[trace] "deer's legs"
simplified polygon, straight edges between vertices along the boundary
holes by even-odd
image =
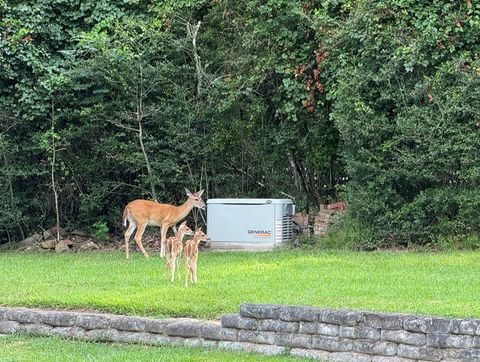
[[[170,226],[167,224],[162,224],[161,229],[161,245],[160,256],[163,258],[165,258],[166,254],[166,237],[168,230]]]
[[[190,275],[190,280],[193,284],[194,283],[193,274],[194,270],[193,272],[193,262],[191,259],[189,263]]]
[[[185,268],[186,274],[185,283],[185,287],[188,287],[188,281],[190,273],[189,264],[189,260],[187,255],[185,253]]]
[[[171,253],[169,253],[166,257],[166,271],[167,279],[171,279],[171,274],[173,258],[173,254]]]
[[[136,228],[136,224],[133,221],[129,220],[129,225],[124,235],[125,239],[125,247],[126,259],[130,258],[129,257],[129,241],[131,236]]]
[[[197,282],[197,255],[196,255],[192,257],[192,267],[193,283],[196,284]]]
[[[165,277],[168,281],[169,275],[169,263],[167,260],[166,265],[165,273]]]
[[[180,265],[183,252],[184,249],[183,242],[180,242],[179,246],[178,244],[178,249],[176,266],[177,276],[180,281],[181,276],[180,273]]]
[[[173,248],[173,243],[174,241],[172,237],[169,238],[168,237],[165,243],[165,252],[167,263],[167,265],[170,259]]]
[[[172,284],[174,282],[175,272],[177,260],[177,253],[174,253],[172,256],[172,261],[170,266],[171,276],[171,280]]]
[[[148,222],[144,222],[143,224],[139,225],[137,231],[135,235],[135,241],[138,246],[146,258],[148,258],[149,257],[142,244],[141,239],[148,224]]]
[[[169,268],[170,272],[170,280],[173,284],[174,281],[175,263],[175,256],[173,252],[172,252],[170,256]]]
[[[178,254],[175,260],[175,270],[177,273],[177,278],[180,279],[180,267],[181,255],[183,254],[179,253]]]

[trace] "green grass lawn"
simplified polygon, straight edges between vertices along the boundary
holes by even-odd
[[[241,353],[203,348],[163,347],[157,347],[134,345],[98,343],[73,340],[67,340],[56,337],[43,338],[39,337],[13,336],[0,337],[0,361],[8,362],[41,361],[67,361],[71,362],[102,361],[218,361],[224,362],[233,361],[305,361],[305,359],[283,356],[269,357],[251,353]]]
[[[385,253],[321,252],[302,250],[281,250],[261,253],[241,252],[222,253],[218,252],[200,253],[198,272],[199,283],[186,289],[183,285],[183,278],[172,285],[167,280],[163,261],[157,254],[146,260],[138,251],[127,262],[121,252],[108,252],[65,254],[43,253],[0,253],[0,306],[31,306],[78,309],[92,309],[129,314],[159,316],[187,316],[207,319],[219,317],[224,312],[235,313],[242,302],[287,304],[438,315],[449,316],[480,317],[480,253]]]

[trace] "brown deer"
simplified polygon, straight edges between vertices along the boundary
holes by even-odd
[[[170,278],[172,283],[174,282],[175,268],[179,273],[179,260],[178,260],[181,255],[183,248],[183,239],[185,235],[194,235],[194,233],[186,224],[185,220],[180,226],[175,236],[167,239],[166,248],[167,261],[166,264],[168,270],[170,270],[171,274]]]
[[[200,228],[195,231],[193,239],[187,241],[186,245],[184,247],[184,253],[186,269],[186,274],[185,287],[188,287],[188,282],[189,276],[191,281],[195,284],[197,283],[197,270],[198,248],[200,241],[208,241],[209,239],[207,235]]]
[[[202,209],[206,208],[205,202],[201,199],[204,189],[192,194],[188,189],[185,189],[188,198],[184,204],[177,206],[166,204],[162,204],[152,201],[139,199],[131,202],[125,207],[123,214],[123,223],[126,227],[128,222],[128,228],[125,233],[125,246],[126,258],[129,259],[129,241],[132,234],[138,226],[138,228],[134,238],[136,243],[146,258],[149,257],[142,244],[141,239],[147,226],[161,226],[161,247],[160,256],[164,259],[165,253],[168,228],[173,227],[175,230],[175,225],[187,216],[194,207]]]

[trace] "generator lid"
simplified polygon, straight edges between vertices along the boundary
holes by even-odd
[[[264,199],[244,198],[215,198],[207,200],[207,204],[248,204],[293,204],[293,201],[290,199]]]

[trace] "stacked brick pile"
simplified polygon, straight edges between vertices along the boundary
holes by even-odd
[[[323,236],[325,233],[329,225],[334,224],[338,216],[342,214],[345,210],[346,206],[344,202],[339,202],[333,204],[325,205],[321,205],[320,209],[314,220],[314,226],[313,231],[314,235]]]

